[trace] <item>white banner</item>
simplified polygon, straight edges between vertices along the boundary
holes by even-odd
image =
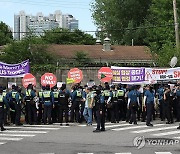
[[[159,80],[179,80],[180,78],[180,67],[176,67],[178,68],[171,68],[167,69],[161,68],[163,69],[159,68],[145,68],[145,82],[148,82],[153,84],[157,82]]]

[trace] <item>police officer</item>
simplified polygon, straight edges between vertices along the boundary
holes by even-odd
[[[138,92],[137,94],[136,86],[132,86],[132,90],[128,93],[128,103],[127,108],[129,108],[131,113],[131,117],[129,123],[132,124],[132,123],[137,124],[136,114],[137,112],[138,106],[140,106],[139,101]]]
[[[110,87],[108,83],[106,81],[105,84],[104,90],[102,94],[102,95],[104,98],[105,103],[106,107],[106,111],[107,117],[105,117],[109,120],[107,121],[111,121],[111,112],[112,102],[111,102],[113,95],[111,91],[110,92]]]
[[[167,119],[167,120],[166,124],[170,124],[173,123],[172,112],[172,100],[170,86],[168,85],[165,86],[164,99],[165,115]]]
[[[42,97],[44,112],[43,118],[44,122],[45,125],[47,122],[47,118],[48,120],[48,124],[52,124],[51,117],[52,107],[54,107],[54,97],[53,93],[50,89],[50,85],[46,85],[46,89],[43,93]]]
[[[117,90],[115,89],[115,85],[114,85],[112,86],[111,87],[112,92],[113,94],[112,101],[111,116],[111,123],[117,123],[115,122],[119,123],[119,105],[118,101]]]
[[[10,110],[9,105],[7,106],[8,105],[4,105],[4,125],[9,125],[8,121],[9,113],[9,108]],[[8,100],[7,95],[8,97],[7,93],[8,94],[6,90],[6,87],[3,87],[3,95],[6,99],[7,100],[7,104],[8,104]]]
[[[71,102],[72,100],[71,113],[70,118],[71,120],[69,121],[74,122],[74,114],[76,118],[76,122],[79,122],[79,105],[82,101],[82,90],[77,86],[79,85],[75,85],[73,88],[73,91],[71,95],[72,99]]]
[[[165,120],[164,107],[164,98],[163,100],[164,93],[164,89],[163,85],[160,85],[159,90],[158,88],[157,92],[159,103],[160,115],[161,121],[164,121]]]
[[[52,121],[53,123],[60,122],[59,115],[60,114],[59,111],[58,102],[59,92],[57,86],[56,86],[52,88],[52,90],[54,97],[54,108],[52,110]]]
[[[1,131],[7,130],[4,128],[4,106],[5,106],[9,107],[8,106],[7,100],[5,96],[3,96],[3,90],[4,89],[0,88],[0,123]]]
[[[177,120],[175,121],[180,122],[180,87],[178,84],[176,87],[175,94],[177,106]]]
[[[65,112],[65,118],[66,126],[69,126],[68,121],[69,121],[68,118],[68,109],[70,94],[69,90],[66,89],[66,84],[62,84],[62,86],[59,92],[58,102],[59,106],[60,123],[61,127],[62,126],[63,120],[63,112]]]
[[[154,107],[155,99],[155,94],[153,90],[153,86],[152,88],[149,84],[147,87],[147,89],[144,96],[144,101],[146,105],[147,114],[147,118],[146,125],[148,126],[152,126],[154,125],[150,123],[152,119],[152,115]]]
[[[15,98],[17,91],[17,89],[15,85],[12,85],[12,89],[8,94],[8,98],[10,109],[10,111],[11,123],[15,124],[15,108],[16,98]]]
[[[42,105],[42,99],[43,91],[45,90],[45,86],[42,86],[41,90],[38,92],[39,101],[38,110],[37,120],[39,124],[41,124],[43,116],[42,117],[43,112]]]
[[[20,122],[21,116],[21,107],[22,101],[21,92],[21,88],[17,87],[17,92],[15,96],[15,116],[16,114],[15,118],[15,122],[16,126],[19,126],[24,125]]]
[[[105,131],[105,107],[104,96],[102,96],[101,89],[102,88],[98,86],[96,89],[96,94],[94,98],[95,102],[96,113],[97,119],[97,128],[92,132],[96,132]]]
[[[120,83],[117,88],[117,97],[118,101],[117,104],[116,113],[117,119],[125,120],[126,118],[126,112],[127,105],[125,101],[125,91],[122,87]],[[125,105],[126,107],[126,108],[124,107]]]
[[[37,124],[37,112],[36,105],[33,99],[35,98],[36,94],[34,90],[33,89],[33,85],[31,84],[29,84],[26,90],[24,99],[26,104],[27,110],[28,119],[28,123],[31,125],[33,124]]]

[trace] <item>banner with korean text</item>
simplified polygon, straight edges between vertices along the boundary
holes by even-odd
[[[178,68],[167,68],[169,69],[161,68],[145,68],[145,82],[148,83],[148,82],[151,83],[156,82],[154,81],[169,80],[179,80],[180,78],[180,67],[176,67]]]
[[[8,64],[1,62],[0,63],[0,77],[10,78],[23,77],[24,77],[25,74],[29,73],[29,60],[25,60],[27,61],[24,61],[18,64]]]
[[[111,67],[113,74],[113,76],[112,83],[116,83],[129,84],[134,84],[138,83],[136,84],[143,83],[145,80],[145,68],[141,68],[125,67],[119,67],[113,66]]]

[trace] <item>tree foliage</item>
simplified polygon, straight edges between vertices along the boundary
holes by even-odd
[[[77,44],[90,45],[95,44],[95,40],[92,35],[88,34],[85,33],[79,30],[77,30],[73,31],[73,32],[67,29],[55,28],[57,29],[50,30],[45,32],[45,35],[41,37],[48,43],[59,44]]]
[[[140,26],[144,21],[146,18],[149,7],[151,3],[151,0],[95,0],[92,4],[92,11],[94,20],[96,25],[101,29],[107,31],[110,35],[111,33],[111,39],[116,43],[129,45],[129,41],[130,40],[134,39],[136,42],[140,36],[136,37],[132,36],[135,34],[132,33],[140,33],[138,32],[129,33],[128,28],[132,28]],[[138,42],[141,44],[144,42]],[[130,39],[129,40],[127,40],[128,37]]]
[[[1,54],[0,60],[7,63],[18,63],[23,61],[27,59],[29,59],[32,65],[39,64],[46,64],[53,61],[54,58],[46,51],[47,45],[42,41],[43,40],[32,36],[24,39],[20,41],[13,41],[6,47],[5,48],[3,52],[5,53],[2,56]]]
[[[90,58],[89,58],[87,53],[83,51],[78,51],[75,53],[75,57],[74,57],[76,61],[75,60],[75,65],[84,66],[89,63],[91,62]]]
[[[6,24],[2,22],[0,22],[0,46],[5,45],[6,45],[6,44],[11,42],[13,38],[12,35],[12,33]]]

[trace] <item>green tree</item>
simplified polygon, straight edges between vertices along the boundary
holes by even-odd
[[[95,0],[92,4],[92,14],[94,21],[97,26],[103,30],[107,31],[108,34],[111,34],[111,39],[116,43],[121,44],[125,44],[129,45],[132,39],[140,38],[140,34],[139,29],[137,33],[136,30],[133,30],[133,34],[128,32],[127,28],[132,28],[137,27],[143,24],[148,12],[151,2],[151,0]],[[143,42],[138,42],[138,44],[143,44]],[[136,34],[136,32],[138,36],[132,36]],[[126,39],[129,37],[130,41]]]
[[[42,40],[42,39],[31,36],[19,41],[13,41],[6,47],[5,48],[3,52],[5,53],[2,56],[1,54],[0,60],[9,63],[18,63],[27,59],[29,59],[32,65],[39,64],[45,64],[50,63],[54,61],[54,59],[51,54],[49,54],[46,50],[47,46]]]
[[[0,46],[5,45],[6,45],[6,44],[11,42],[13,38],[11,30],[9,28],[5,23],[1,22],[0,23]]]
[[[46,31],[45,30],[45,34],[46,35],[42,36],[43,40],[44,40],[48,43],[61,44],[79,44],[90,45],[95,44],[95,40],[92,35],[88,34],[85,33],[79,30],[71,31],[67,29],[66,29],[57,28],[52,30]]]
[[[75,60],[75,65],[80,66],[84,66],[89,63],[91,62],[90,58],[89,58],[87,53],[83,51],[77,51],[75,54],[75,58],[76,62]]]

